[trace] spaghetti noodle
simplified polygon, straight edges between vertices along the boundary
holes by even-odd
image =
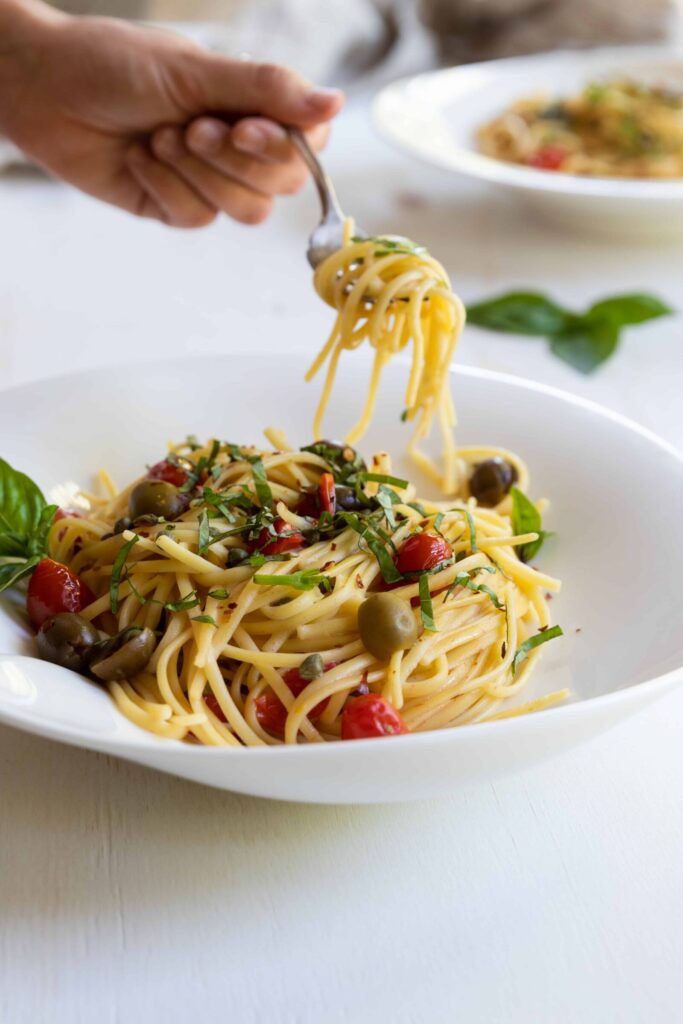
[[[429,730],[495,717],[498,706],[523,690],[539,654],[538,645],[553,636],[545,593],[559,590],[559,582],[526,564],[519,556],[524,546],[539,539],[536,532],[513,535],[513,494],[487,509],[470,497],[444,503],[416,500],[413,485],[392,476],[388,455],[377,455],[369,470],[353,449],[324,442],[293,451],[281,435],[270,432],[278,447],[270,452],[214,441],[200,448],[194,441],[174,447],[168,458],[114,497],[87,495],[92,508],[85,517],[67,514],[51,526],[49,554],[81,579],[95,597],[80,615],[110,632],[154,630],[159,640],[147,665],[131,678],[110,680],[109,687],[117,706],[134,723],[160,736],[222,746],[332,741],[358,734],[346,726],[362,703],[375,695],[394,716],[384,732]],[[371,596],[398,600],[414,619],[415,637],[382,660],[369,651],[374,641],[359,629],[359,609]],[[126,518],[147,494],[167,493],[158,483],[182,496],[170,519],[138,515],[134,525]],[[529,481],[525,465],[508,452],[472,448],[456,454],[468,474],[486,458],[504,458],[524,489]],[[529,711],[563,698],[562,692],[532,702]],[[407,547],[424,549],[417,562]]]
[[[354,445],[368,429],[376,404],[382,370],[395,354],[411,346],[412,363],[407,386],[403,419],[417,421],[408,450],[412,458],[447,495],[463,490],[464,467],[457,457],[453,435],[455,415],[449,384],[449,369],[465,319],[464,305],[452,291],[446,270],[422,248],[403,238],[362,238],[353,236],[353,221],[346,221],[344,244],[317,268],[313,283],[323,300],[338,311],[330,336],[305,377],[309,381],[327,364],[326,378],[314,421],[314,436],[323,437],[323,417],[331,396],[335,376],[342,353],[368,342],[375,351],[369,389],[362,415],[345,439]],[[435,417],[439,424],[443,453],[441,470],[418,446],[429,434]]]

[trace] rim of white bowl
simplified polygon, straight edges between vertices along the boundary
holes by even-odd
[[[489,157],[470,147],[457,144],[441,149],[428,141],[428,133],[414,133],[403,128],[399,111],[424,109],[427,100],[434,96],[434,83],[467,84],[470,78],[491,77],[492,72],[515,72],[526,66],[572,61],[598,69],[601,60],[610,63],[618,58],[624,65],[630,61],[660,59],[679,60],[683,74],[683,46],[675,46],[605,47],[589,50],[567,49],[546,53],[480,62],[404,77],[384,87],[373,100],[371,111],[373,123],[383,138],[429,163],[489,182],[523,190],[598,198],[617,202],[632,199],[656,203],[683,199],[683,178],[658,180],[587,177],[523,167]],[[440,108],[436,107],[426,120],[440,118]],[[448,103],[454,104],[456,98],[452,95]],[[461,95],[464,102],[469,90]]]
[[[647,680],[600,695],[537,711],[532,714],[470,724],[466,726],[421,732],[391,738],[403,746],[431,743],[473,742],[483,728],[504,733],[517,728],[536,729],[544,726],[548,715],[561,715],[564,719],[590,715],[591,709],[615,702],[625,703],[637,702],[646,690],[662,691],[678,680],[683,681],[683,654],[681,664],[673,669]],[[652,431],[624,415],[583,397],[546,384],[503,372],[466,365],[450,367],[451,373],[488,380],[547,395],[616,423],[629,432],[637,434],[665,452],[683,467],[683,452]],[[327,756],[348,746],[376,744],[386,738],[355,740],[352,744],[325,743],[235,748],[201,747],[161,738],[146,733],[140,739],[107,737],[104,744],[119,749],[148,750],[159,742],[166,749],[172,749],[180,756],[217,758],[233,756],[286,757]],[[7,715],[0,703],[0,720],[14,726],[20,718],[22,730],[46,737],[67,736],[77,740],[85,740],[93,736],[91,732],[62,723],[55,727],[31,720],[29,715]],[[85,377],[113,370],[128,372],[146,365],[152,367],[157,361],[151,358],[132,363],[98,367],[34,380],[18,386],[0,389],[0,395],[14,394],[48,382]],[[254,353],[240,348],[226,356],[219,353],[169,360],[168,365],[214,361],[246,356],[254,359]],[[0,653],[0,662],[36,661],[29,656]]]

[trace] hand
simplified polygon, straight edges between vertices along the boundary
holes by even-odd
[[[308,173],[280,123],[299,125],[317,150],[326,143],[329,122],[343,104],[339,91],[316,88],[285,67],[220,57],[166,30],[142,28],[114,19],[69,17],[25,0],[0,0],[0,129],[26,153],[53,174],[90,194],[142,217],[153,217],[176,227],[198,227],[210,223],[221,210],[243,223],[256,224],[269,215],[274,195],[293,193],[303,186]]]

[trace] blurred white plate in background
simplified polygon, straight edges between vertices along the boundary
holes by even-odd
[[[203,748],[162,740],[140,730],[119,714],[107,694],[79,676],[33,658],[33,641],[19,602],[0,598],[0,721],[54,739],[112,754],[206,784],[255,795],[309,802],[370,803],[428,797],[472,781],[510,773],[575,745],[615,724],[683,679],[683,606],[679,593],[683,570],[680,516],[683,505],[683,460],[672,448],[629,421],[582,400],[547,387],[480,370],[460,368],[453,377],[462,444],[500,444],[518,451],[530,465],[532,494],[552,499],[546,525],[556,532],[537,560],[546,571],[563,579],[563,590],[550,607],[566,635],[548,645],[524,699],[569,685],[574,702],[529,716],[398,738],[305,746],[234,750]],[[190,433],[244,443],[260,443],[264,426],[279,425],[298,446],[310,442],[311,413],[319,385],[304,386],[302,356],[237,354],[142,364],[62,377],[3,392],[0,398],[0,455],[33,477],[45,491],[68,479],[90,485],[97,469],[105,464],[119,484],[133,478],[164,454],[167,442]],[[398,360],[386,369],[377,416],[362,446],[365,453],[385,448],[395,454],[397,471],[410,472],[402,455],[410,429],[399,421],[408,371]],[[361,351],[342,361],[325,434],[340,437],[362,400],[369,363]]]
[[[515,191],[519,199],[559,225],[574,231],[635,238],[671,238],[683,236],[683,179],[657,180],[589,178],[529,168],[497,160],[479,153],[476,140],[477,129],[519,99],[542,93],[552,99],[574,94],[592,80],[623,76],[665,85],[683,91],[683,50],[660,47],[623,47],[578,51],[566,51],[473,64],[406,78],[384,88],[377,97],[373,107],[374,121],[382,136],[429,163]]]

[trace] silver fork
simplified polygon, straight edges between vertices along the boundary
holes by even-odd
[[[310,236],[307,253],[308,261],[314,269],[329,256],[340,249],[343,243],[343,228],[346,217],[342,211],[332,182],[304,135],[298,128],[289,127],[288,131],[292,140],[310,171],[320,199],[322,211],[321,222]],[[355,237],[364,238],[368,236],[355,226]]]

